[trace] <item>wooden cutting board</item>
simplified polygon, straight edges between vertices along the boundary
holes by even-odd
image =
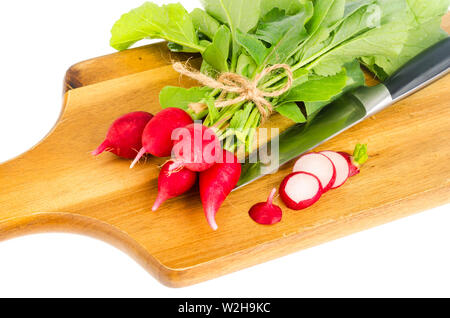
[[[168,286],[179,287],[197,283],[412,214],[450,202],[450,75],[414,95],[347,131],[317,149],[351,151],[356,142],[369,143],[370,160],[361,173],[338,190],[330,191],[315,206],[303,211],[290,211],[277,199],[284,211],[282,223],[271,227],[256,225],[246,213],[254,203],[266,200],[271,189],[278,186],[285,175],[291,171],[292,164],[285,165],[281,170],[231,194],[216,217],[220,230],[212,232],[204,218],[198,193],[194,190],[182,197],[169,201],[156,213],[150,212],[157,193],[158,167],[165,159],[149,158],[130,172],[129,162],[108,154],[94,158],[89,154],[102,140],[111,122],[117,117],[130,111],[143,110],[155,113],[159,111],[158,92],[166,85],[192,86],[196,84],[179,76],[170,66],[171,60],[185,60],[190,56],[169,53],[163,44],[156,44],[86,61],[71,67],[66,76],[63,108],[59,122],[42,142],[26,153],[0,166],[0,240],[26,234],[49,231],[66,231],[86,234],[105,240],[126,251],[159,280]],[[445,28],[449,30],[450,15],[446,15]],[[280,117],[272,120],[280,125]]]

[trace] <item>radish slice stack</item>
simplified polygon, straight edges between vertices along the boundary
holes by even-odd
[[[335,180],[332,186],[331,185],[331,189],[335,189],[338,188],[344,184],[349,177],[349,166],[347,160],[339,153],[331,151],[325,151],[320,153],[324,155],[327,157],[332,161],[335,168],[336,174]]]
[[[368,158],[366,145],[358,144],[355,148],[353,155],[342,152],[326,151],[318,153],[309,153],[302,156],[298,159],[294,166],[293,172],[284,179],[280,186],[280,196],[286,206],[294,210],[301,210],[307,208],[317,202],[324,193],[331,189],[335,189],[340,187],[351,177],[359,173],[361,165],[365,163]]]
[[[316,176],[319,180],[323,189],[323,192],[327,192],[334,185],[336,178],[336,171],[335,167],[333,163],[328,157],[323,154],[319,153],[309,153],[299,158],[294,167],[293,172],[306,172]]]

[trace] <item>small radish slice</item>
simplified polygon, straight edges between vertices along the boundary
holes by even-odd
[[[346,159],[342,154],[332,151],[325,151],[320,153],[322,154],[329,158],[333,163],[335,167],[336,171],[336,177],[334,183],[330,189],[334,189],[338,188],[344,184],[349,177],[349,171],[350,173],[349,165]]]
[[[315,176],[306,172],[294,172],[287,176],[280,185],[280,196],[281,198],[288,208],[295,210],[301,210],[309,207],[319,200],[323,192],[319,179]]]
[[[281,208],[273,204],[273,200],[277,190],[273,189],[267,201],[267,202],[258,203],[251,208],[249,212],[250,217],[258,224],[267,225],[272,225],[277,223],[281,221],[282,217],[282,212]]]
[[[324,193],[330,189],[331,189],[336,179],[336,170],[334,165],[332,161],[326,156],[320,153],[308,153],[299,158],[296,163],[294,167],[293,172],[306,172],[316,176],[319,180],[322,187]]]

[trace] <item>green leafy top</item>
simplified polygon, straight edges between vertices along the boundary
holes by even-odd
[[[203,9],[196,9],[189,13],[179,4],[158,5],[148,2],[122,16],[112,28],[111,45],[120,51],[145,38],[168,40],[170,49],[177,52],[200,52],[203,58],[201,72],[211,77],[224,72],[235,72],[251,80],[264,69],[274,64],[283,63],[290,65],[294,75],[293,85],[289,92],[277,98],[268,99],[277,112],[297,123],[307,121],[329,103],[348,90],[364,84],[364,77],[359,64],[364,64],[383,80],[412,58],[447,35],[439,28],[440,21],[450,4],[449,0],[202,0]],[[180,107],[190,111],[194,118],[203,118],[206,125],[215,125],[223,131],[223,138],[230,135],[224,128],[233,128],[238,142],[248,147],[253,137],[251,132],[245,132],[250,128],[256,128],[261,122],[261,117],[256,106],[250,101],[219,109],[214,108],[215,101],[220,98],[232,99],[236,96],[207,88],[186,89],[171,87],[162,91],[160,101],[163,107]],[[259,89],[271,92],[286,86],[286,73],[274,72],[259,82]],[[193,112],[188,106],[193,103],[199,106],[200,112]]]
[[[400,1],[395,5],[396,13],[389,9],[392,5],[390,0],[379,0],[386,12],[386,15],[392,20],[399,15],[398,12],[402,12],[401,20],[409,26],[408,33],[406,37],[400,53],[394,57],[377,56],[371,57],[367,57],[363,59],[364,64],[382,80],[384,80],[402,66],[414,57],[432,45],[447,37],[447,33],[440,28],[441,20],[442,16],[446,13],[450,5],[450,0],[412,0]]]
[[[245,33],[255,28],[259,20],[260,4],[260,0],[254,0],[250,1],[246,0],[202,0],[202,3],[207,13],[214,17],[221,22],[228,25],[234,34],[238,29]]]
[[[160,6],[150,2],[146,2],[141,7],[137,8],[122,16],[113,27],[111,31],[112,36],[110,42],[111,46],[118,50],[122,50],[126,49],[135,43],[145,38],[164,39],[201,52],[203,49],[200,45],[190,16],[181,4],[171,4]]]
[[[357,144],[354,150],[353,155],[353,159],[357,164],[362,165],[368,160],[368,153],[367,144]]]

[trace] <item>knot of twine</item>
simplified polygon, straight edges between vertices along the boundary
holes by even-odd
[[[290,90],[293,84],[293,73],[289,65],[285,64],[276,64],[266,68],[252,80],[238,74],[229,72],[223,73],[216,79],[208,76],[194,69],[179,62],[175,62],[172,67],[179,73],[191,78],[199,82],[203,85],[214,89],[218,89],[222,91],[221,97],[215,103],[215,108],[221,108],[247,101],[252,101],[257,107],[262,116],[263,120],[267,119],[273,111],[273,106],[265,97],[278,97]],[[283,69],[286,71],[288,78],[286,85],[282,88],[272,92],[268,92],[257,87],[259,83],[267,74],[279,69]],[[224,93],[233,93],[239,95],[235,98],[230,100],[223,100]],[[192,109],[198,108],[199,104],[194,102]]]

